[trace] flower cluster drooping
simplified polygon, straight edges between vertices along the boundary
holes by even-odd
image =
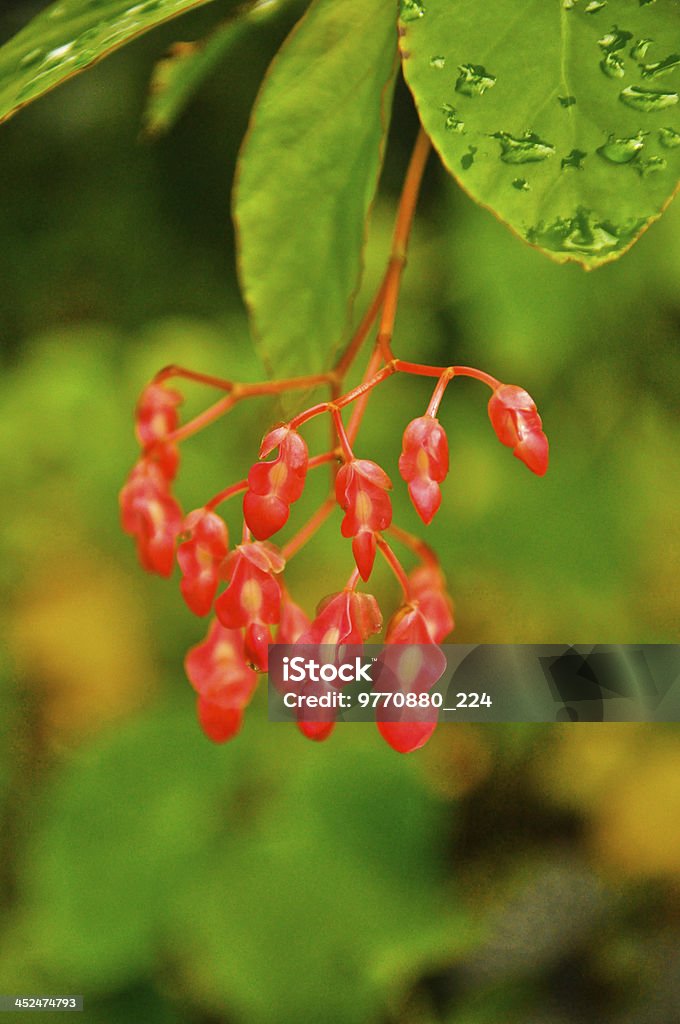
[[[465,366],[433,366],[396,359],[391,349],[391,338],[403,260],[417,189],[429,146],[420,135],[408,172],[399,211],[392,256],[378,293],[341,358],[330,372],[277,381],[238,384],[175,366],[161,370],[143,392],[136,411],[136,434],[142,450],[122,489],[120,503],[123,530],[136,539],[139,560],[146,571],[169,577],[177,560],[181,571],[180,592],[189,609],[198,617],[212,615],[206,638],[190,650],[185,661],[186,674],[197,695],[197,714],[202,729],[211,740],[224,743],[240,730],[245,709],[254,694],[259,672],[267,672],[269,643],[333,645],[361,644],[384,628],[376,598],[357,589],[372,576],[378,552],[385,559],[401,589],[401,603],[386,624],[381,688],[410,686],[409,693],[425,694],[441,675],[443,654],[438,647],[454,629],[453,606],[436,554],[423,541],[393,524],[390,475],[375,461],[355,455],[354,446],[370,394],[396,374],[431,378],[437,381],[428,408],[405,427],[398,467],[419,518],[428,525],[439,511],[450,462],[447,437],[436,413],[447,388],[455,378],[474,377],[492,390],[487,412],[499,440],[540,477],[548,468],[548,444],[534,401],[521,387],[503,384],[484,371]],[[224,415],[244,398],[327,386],[330,396],[267,431],[255,461],[244,479],[231,484],[185,516],[172,490],[180,463],[179,444]],[[354,565],[343,588],[331,586],[312,617],[292,598],[284,579],[284,567],[335,511],[341,511],[340,533],[350,541]],[[424,702],[376,712],[379,732],[400,753],[420,748],[436,728],[436,717]],[[298,532],[281,545],[271,542],[289,521],[292,506],[302,497],[308,473],[325,464],[332,468],[329,494]],[[223,391],[222,397],[193,419],[180,424],[181,393],[166,382],[182,379]],[[301,430],[310,419],[328,414],[334,433],[329,449],[311,456]],[[296,711],[300,732],[316,741],[328,738],[335,725],[334,712],[315,713]],[[341,394],[341,384],[375,322],[378,334],[361,383]],[[241,494],[244,520],[241,541],[230,549],[227,526],[216,507]],[[417,564],[407,572],[386,536],[404,545]],[[352,409],[347,425],[342,414]]]
[[[377,552],[381,551],[401,586],[403,602],[386,625],[386,645],[439,645],[454,629],[453,606],[441,568],[432,552],[423,542],[392,525],[391,479],[377,462],[356,457],[338,412],[397,372],[440,378],[432,402],[437,402],[455,375],[476,377],[493,388],[488,413],[497,435],[536,475],[547,470],[548,445],[536,407],[525,391],[467,367],[439,368],[393,360],[370,375],[361,386],[336,399],[310,408],[290,422],[276,426],[264,436],[259,455],[245,478],[220,492],[184,517],[172,490],[179,463],[178,442],[194,432],[192,421],[180,426],[177,410],[181,396],[161,383],[170,375],[197,379],[191,372],[168,367],[144,392],[137,407],[137,434],[143,448],[122,490],[120,502],[124,529],[136,539],[140,560],[145,570],[169,577],[176,557],[181,572],[180,591],[191,612],[202,617],[214,613],[206,639],[191,650],[186,659],[186,672],[198,696],[198,719],[207,736],[218,743],[233,737],[241,726],[244,710],[256,689],[257,673],[267,671],[270,642],[324,645],[360,644],[382,631],[382,615],[374,597],[356,588],[373,573]],[[286,563],[335,508],[342,510],[341,535],[350,540],[355,567],[345,587],[321,601],[312,620],[288,593],[282,576]],[[419,517],[428,525],[439,510],[449,462],[447,437],[431,409],[406,425],[398,467]],[[302,496],[308,471],[325,463],[335,464],[332,495],[294,538],[280,549],[269,541],[289,520],[291,505]],[[424,745],[437,723],[418,708],[411,712],[379,713],[379,732],[395,750],[406,752]],[[310,459],[306,442],[295,425],[330,411],[338,428],[340,445]],[[235,495],[243,495],[243,541],[230,550],[226,523],[214,508]],[[311,739],[323,740],[334,730],[333,712],[313,715],[297,712],[299,729]],[[407,574],[384,534],[392,533],[419,557],[418,564]],[[235,387],[224,381],[225,391]]]

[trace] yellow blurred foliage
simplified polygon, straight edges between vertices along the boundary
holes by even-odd
[[[620,775],[616,786],[600,804],[594,825],[593,846],[599,858],[628,876],[670,876],[680,880],[680,744],[676,738],[664,736],[655,739],[653,747],[640,752],[631,768]]]
[[[41,718],[48,740],[71,741],[91,735],[104,725],[136,709],[146,702],[157,686],[157,675],[147,651],[148,618],[141,600],[136,596],[134,583],[109,560],[91,550],[81,550],[75,558],[41,563],[16,601],[8,623],[8,647],[19,677],[39,702]]]
[[[583,813],[589,823],[588,842],[596,858],[602,865],[628,877],[667,877],[680,879],[680,738],[669,726],[650,723],[569,723],[556,727],[555,740],[536,761],[536,774],[545,798]]]

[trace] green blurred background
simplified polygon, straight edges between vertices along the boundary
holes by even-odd
[[[236,284],[228,199],[236,157],[259,81],[287,27],[285,15],[248,33],[168,135],[152,144],[139,136],[150,70],[174,40],[199,38],[224,12],[219,3],[162,27],[53,93],[1,128],[0,250],[2,527],[0,537],[2,715],[0,719],[0,993],[84,993],[87,1020],[107,1022],[466,1024],[587,1022],[673,1024],[680,1004],[680,749],[675,725],[442,726],[424,750],[401,758],[368,726],[339,727],[326,744],[311,744],[287,726],[267,723],[265,693],[257,694],[240,737],[222,749],[210,745],[199,733],[181,659],[206,628],[185,610],[174,584],[144,576],[118,526],[117,493],[136,454],[131,415],[138,391],[158,368],[172,362],[241,380],[261,377]],[[552,465],[545,479],[534,478],[494,438],[485,413],[486,389],[468,380],[454,382],[440,414],[450,439],[451,468],[439,517],[427,532],[451,582],[460,642],[679,643],[679,466],[680,207],[676,203],[622,261],[593,273],[553,266],[468,201],[433,163],[428,170],[394,340],[399,355],[442,363],[470,363],[527,388],[536,399],[551,441]],[[258,400],[186,445],[179,493],[188,508],[244,474],[279,407]],[[430,384],[393,380],[374,396],[356,449],[396,473],[401,431],[424,407]],[[417,124],[408,96],[400,84],[381,194],[372,221],[364,295],[379,278],[389,243],[394,206]],[[290,565],[291,590],[308,608],[347,578],[351,555],[335,520]],[[0,17],[0,40],[10,37],[41,4],[6,4]],[[392,579],[380,566],[371,585],[386,612],[398,601]],[[419,521],[396,485],[395,520],[417,532]],[[298,526],[324,489],[320,478],[296,512]],[[206,396],[187,391],[187,412],[202,408]]]

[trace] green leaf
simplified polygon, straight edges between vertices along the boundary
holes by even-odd
[[[85,985],[106,988],[133,978],[152,962],[159,929],[170,890],[183,883],[203,849],[214,839],[224,841],[222,817],[234,797],[247,751],[234,746],[226,752],[206,742],[187,716],[185,704],[178,709],[156,705],[151,714],[130,721],[86,748],[54,774],[40,805],[21,868],[21,886],[26,898],[26,919],[38,959],[58,977],[78,979]]]
[[[172,47],[168,55],[156,65],[152,76],[149,99],[144,116],[145,131],[152,136],[163,134],[172,127],[203,82],[219,65],[236,45],[251,31],[258,28],[264,21],[271,21],[273,15],[290,27],[292,17],[298,17],[302,7],[302,0],[261,0],[252,7],[243,7],[229,20],[221,24],[204,40],[197,42],[181,42]]]
[[[128,42],[160,24],[212,0],[97,0],[58,0],[33,19],[29,24],[0,49],[0,123],[20,109]]]
[[[351,302],[359,281],[366,222],[381,166],[393,83],[396,51],[396,28],[392,4],[383,0],[316,0],[276,56],[260,92],[240,161],[233,211],[240,240],[240,271],[243,290],[264,360],[279,373],[319,370],[329,365],[331,351],[345,339],[349,324]]]
[[[451,809],[431,796],[412,762],[355,743],[323,751],[323,760],[313,751],[299,751],[279,778],[279,790],[262,807],[246,841],[211,851],[197,863],[186,885],[171,893],[169,916],[173,924],[172,948],[186,968],[208,1009],[230,1006],[234,1018],[251,1024],[317,1020],[323,1005],[322,1020],[352,1024],[384,1019],[386,1004],[397,1002],[404,988],[422,973],[453,964],[480,941],[480,929],[463,907],[453,884],[442,901],[442,839]],[[225,950],[238,950],[237,956],[225,955]]]
[[[448,169],[471,196],[507,223],[516,233],[560,262],[576,261],[590,268],[618,257],[631,246],[650,222],[659,217],[677,189],[680,166],[680,4],[679,0],[591,2],[587,0],[529,0],[522,4],[493,0],[480,4],[472,0],[402,0],[400,34],[404,74],[415,98],[424,127]]]

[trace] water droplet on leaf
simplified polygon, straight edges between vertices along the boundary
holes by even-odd
[[[661,128],[659,131],[659,140],[662,146],[666,148],[674,148],[680,145],[680,133],[671,128]]]
[[[405,22],[415,21],[423,17],[425,13],[425,6],[422,0],[401,0],[400,5],[400,19]]]
[[[572,168],[579,170],[582,169],[582,163],[588,153],[577,149],[573,149],[566,157],[561,160],[561,169]]]
[[[477,147],[469,146],[468,149],[468,153],[464,154],[461,160],[461,165],[462,169],[467,170],[473,165],[474,161],[475,154],[477,153]]]
[[[567,108],[577,103],[575,96],[571,95],[566,96],[558,96],[558,101],[563,108]]]
[[[675,69],[680,63],[680,54],[671,54],[666,58],[657,62],[641,66],[641,76],[646,79],[653,79],[669,73]]]
[[[607,6],[607,0],[590,0],[590,2],[586,5],[585,9],[585,13],[589,14],[593,14],[597,13]]]
[[[598,40],[598,45],[607,53],[613,53],[618,51],[624,49],[628,41],[633,38],[633,34],[624,30],[620,30],[616,25],[611,30]]]
[[[512,182],[512,186],[516,189],[520,191],[529,191],[530,187],[526,179],[522,178],[515,178]]]
[[[614,78],[622,78],[625,74],[625,67],[622,58],[617,54],[612,52],[606,54],[604,58],[600,61],[600,68],[607,77]]]
[[[44,52],[42,49],[33,49],[22,57],[19,62],[19,66],[23,68],[32,66],[33,65],[43,58]]]
[[[619,98],[624,104],[634,109],[645,112],[652,112],[665,109],[676,104],[679,98],[677,93],[651,89],[638,86],[629,86],[620,93]]]
[[[441,111],[446,115],[445,122],[445,126],[446,130],[460,134],[464,133],[465,123],[459,119],[455,108],[449,104],[444,104]]]
[[[459,66],[460,73],[455,85],[456,91],[464,95],[472,97],[480,96],[486,91],[494,86],[496,82],[496,76],[492,75],[482,65],[464,64]]]
[[[637,41],[630,51],[630,56],[637,60],[642,60],[646,55],[647,51],[653,40],[649,38],[644,38]]]
[[[59,61],[71,51],[74,45],[74,41],[72,41],[55,48],[47,53],[43,61],[43,64],[47,63],[51,63]]]
[[[608,221],[601,220],[583,207],[579,207],[573,217],[559,217],[549,225],[541,222],[527,232],[527,240],[531,243],[556,252],[580,253],[584,255],[600,254],[626,248],[647,221],[643,220],[632,220],[623,225],[617,226]]]
[[[667,166],[667,160],[659,156],[652,156],[644,160],[638,162],[634,165],[641,177],[645,178],[650,174],[665,170]]]
[[[429,63],[431,68],[442,69],[445,67],[446,62],[446,58],[443,56],[432,56]]]
[[[540,139],[536,134],[527,131],[521,139],[514,137],[505,132],[495,132],[492,137],[497,138],[501,146],[500,160],[509,164],[520,164],[543,161],[555,153],[554,146]]]
[[[614,138],[616,136],[610,135],[608,142],[597,149],[597,153],[603,158],[611,163],[620,164],[624,164],[629,163],[634,160],[644,147],[644,135],[647,133],[639,132],[636,136],[628,138]]]

